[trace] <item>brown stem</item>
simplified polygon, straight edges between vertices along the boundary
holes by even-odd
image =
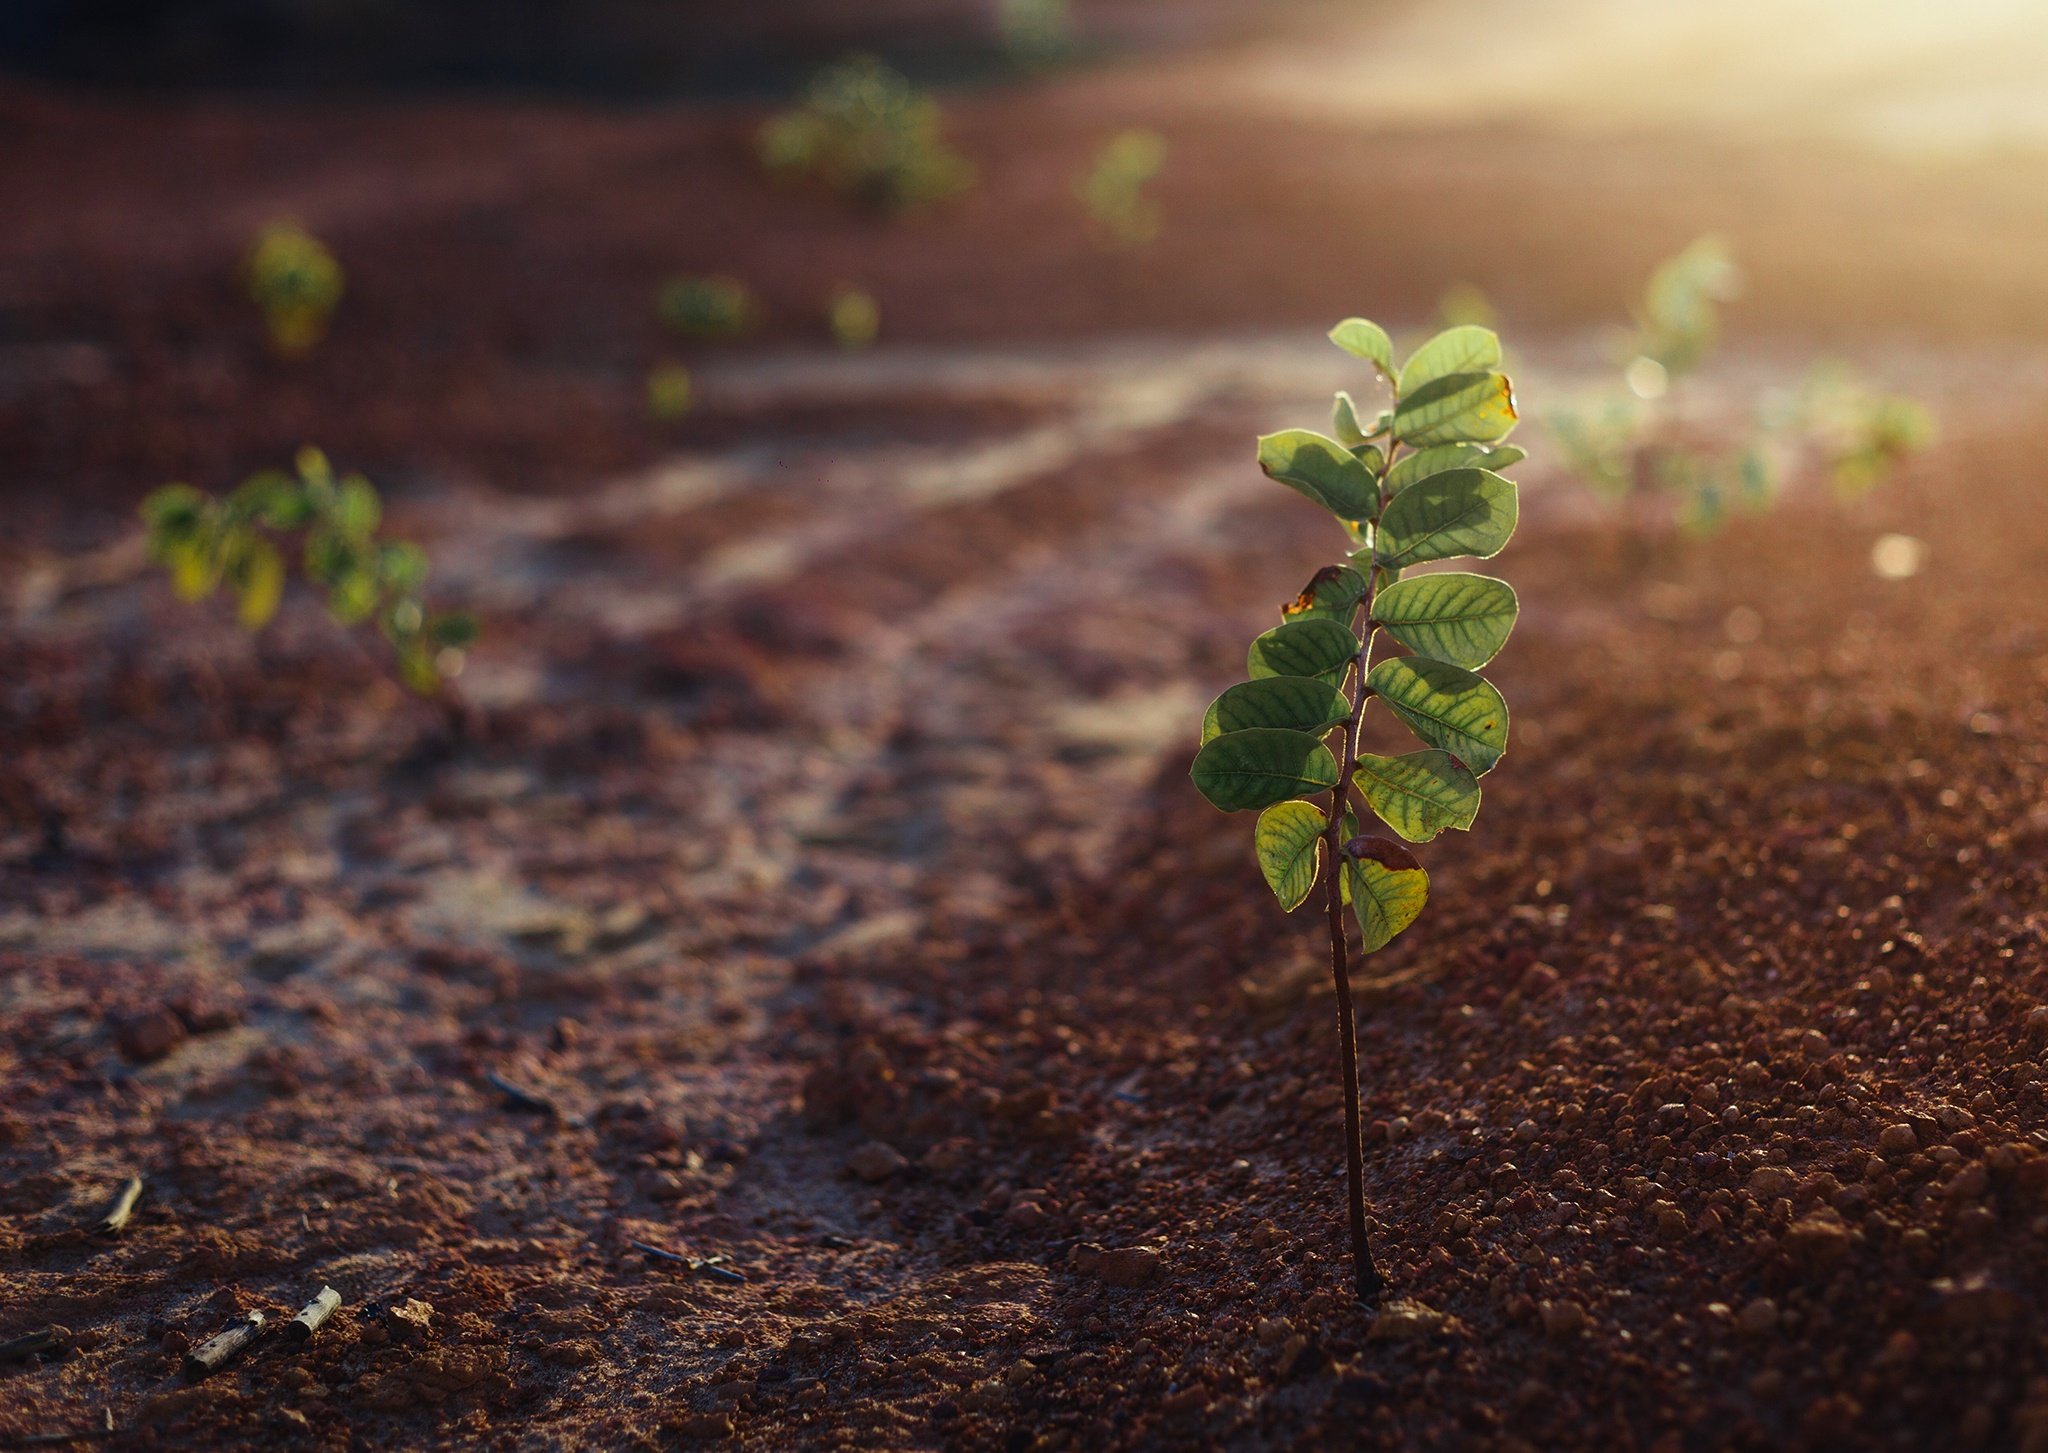
[[[1363,1153],[1355,1022],[1347,960],[1347,934],[1343,919],[1340,893],[1334,871],[1326,888],[1331,938],[1331,963],[1337,1006],[1343,1083],[1345,1095],[1345,1126],[1350,1230],[1354,1262],[1355,1292],[1360,1303],[1373,1304],[1386,1283],[1375,1263],[1370,1243],[1363,1180]]]
[[[1365,590],[1352,622],[1361,644],[1353,665],[1351,710],[1344,726],[1344,753],[1338,782],[1333,789],[1325,842],[1327,864],[1326,902],[1331,948],[1331,968],[1337,1006],[1344,1102],[1349,1213],[1356,1295],[1361,1304],[1373,1305],[1386,1284],[1372,1254],[1364,1189],[1362,1123],[1355,1020],[1350,981],[1348,931],[1343,915],[1340,878],[1343,868],[1344,820],[1349,807],[1351,780],[1357,766],[1362,716],[1370,694],[1365,684],[1375,636],[1369,620],[1377,580],[1377,568],[1369,559],[1364,570]],[[1393,460],[1391,440],[1380,478],[1383,508],[1385,470]]]

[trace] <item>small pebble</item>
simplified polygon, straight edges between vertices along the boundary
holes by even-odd
[[[1163,1269],[1163,1261],[1157,1249],[1139,1246],[1106,1249],[1092,1242],[1075,1246],[1070,1258],[1075,1269],[1085,1275],[1090,1275],[1110,1286],[1127,1289],[1142,1287],[1157,1279]]]
[[[871,1141],[857,1149],[846,1161],[846,1170],[859,1180],[872,1184],[887,1180],[906,1168],[908,1163],[905,1157],[893,1147],[882,1141]]]
[[[1746,1304],[1736,1318],[1736,1329],[1746,1336],[1759,1337],[1768,1335],[1778,1329],[1779,1313],[1776,1303],[1768,1297],[1759,1297]]]

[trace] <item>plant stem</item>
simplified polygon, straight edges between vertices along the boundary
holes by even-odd
[[[1363,1183],[1363,1153],[1355,1022],[1347,960],[1348,944],[1339,888],[1334,873],[1326,889],[1331,939],[1331,965],[1337,1004],[1343,1084],[1345,1096],[1345,1128],[1349,1210],[1356,1297],[1362,1304],[1373,1305],[1385,1284],[1372,1256]]]
[[[1337,1005],[1344,1101],[1349,1214],[1357,1300],[1370,1307],[1386,1285],[1372,1254],[1363,1181],[1363,1149],[1355,1017],[1350,985],[1348,930],[1344,920],[1341,890],[1345,817],[1349,806],[1351,780],[1357,766],[1362,715],[1370,695],[1365,683],[1376,633],[1369,623],[1378,570],[1369,558],[1364,571],[1366,588],[1352,623],[1361,643],[1354,665],[1351,712],[1344,726],[1344,753],[1339,779],[1333,790],[1325,840],[1329,869],[1325,889],[1331,948],[1331,969]],[[1380,483],[1384,494],[1384,467]]]

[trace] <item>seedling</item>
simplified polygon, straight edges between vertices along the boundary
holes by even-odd
[[[668,327],[689,338],[710,341],[729,339],[745,333],[755,322],[758,309],[752,294],[743,282],[728,276],[676,276],[663,284],[657,303],[657,314]]]
[[[939,105],[892,68],[871,56],[857,55],[838,61],[815,77],[800,106],[770,121],[759,140],[762,160],[771,173],[809,177],[857,203],[887,213],[908,211],[952,196],[972,183],[972,166],[943,142]]]
[[[1069,0],[1001,0],[999,19],[1004,47],[1013,61],[1026,68],[1037,68],[1053,64],[1068,54],[1073,46],[1073,30]]]
[[[1706,362],[1719,338],[1721,308],[1740,294],[1741,275],[1724,243],[1708,236],[1654,269],[1621,352],[1620,386],[1599,389],[1544,419],[1568,469],[1616,502],[1661,495],[1677,499],[1680,522],[1695,530],[1713,529],[1738,508],[1763,509],[1778,497],[1786,480],[1804,471],[1825,473],[1847,499],[1879,484],[1904,457],[1929,443],[1933,426],[1924,408],[1910,399],[1874,393],[1839,365],[1818,364],[1796,390],[1761,399],[1745,427],[1732,431],[1718,419],[1710,426],[1692,416],[1684,381]]]
[[[373,623],[395,654],[398,674],[409,688],[432,696],[462,667],[464,650],[477,634],[467,614],[429,614],[422,600],[429,559],[417,544],[380,538],[381,502],[377,490],[359,473],[337,478],[324,454],[309,447],[298,452],[294,473],[263,470],[221,499],[182,483],[154,491],[142,505],[151,557],[167,567],[175,593],[187,601],[203,600],[225,585],[236,597],[239,620],[250,631],[261,629],[275,614],[286,586],[287,568],[281,540],[302,536],[301,567],[306,582],[325,592],[328,614],[346,627]]]
[[[650,371],[647,381],[647,404],[650,417],[658,423],[669,424],[678,421],[688,413],[693,404],[694,388],[691,374],[683,365],[671,361],[658,364]]]
[[[1849,367],[1836,363],[1816,364],[1804,381],[1794,403],[1795,416],[1819,462],[1841,498],[1854,499],[1883,482],[1904,458],[1933,444],[1935,426],[1928,410],[1914,399],[1872,391]]]
[[[244,263],[250,295],[262,311],[273,346],[281,355],[294,356],[307,352],[324,337],[344,287],[343,271],[332,253],[318,239],[294,225],[279,223],[263,229]]]
[[[1427,899],[1428,875],[1408,845],[1472,826],[1481,803],[1479,777],[1492,770],[1507,748],[1508,712],[1500,693],[1476,672],[1500,651],[1518,615],[1517,597],[1506,582],[1474,573],[1442,572],[1402,577],[1412,567],[1459,557],[1491,558],[1505,546],[1518,520],[1517,487],[1498,472],[1525,457],[1505,440],[1518,419],[1496,334],[1477,326],[1454,327],[1430,339],[1397,368],[1387,333],[1355,317],[1331,330],[1334,344],[1373,366],[1391,393],[1391,406],[1366,423],[1348,392],[1336,395],[1332,436],[1291,429],[1258,440],[1260,468],[1333,514],[1353,546],[1345,560],[1322,567],[1249,649],[1249,680],[1227,689],[1208,709],[1191,775],[1198,790],[1220,810],[1260,812],[1252,841],[1260,870],[1286,912],[1301,907],[1322,882],[1337,1007],[1355,1290],[1369,1304],[1385,1285],[1372,1253],[1367,1221],[1347,905],[1358,925],[1360,956],[1378,952],[1417,919]],[[1425,747],[1385,757],[1364,749],[1362,729],[1367,708],[1378,699]],[[1360,814],[1375,814],[1397,837],[1361,831]],[[1373,660],[1382,634],[1406,653]]]
[[[864,290],[852,287],[841,287],[833,296],[829,310],[829,324],[834,337],[841,347],[849,351],[857,351],[871,346],[878,336],[880,323],[879,307],[874,298]]]
[[[1452,285],[1441,294],[1437,304],[1436,315],[1441,328],[1469,325],[1497,328],[1500,321],[1499,314],[1490,297],[1478,285],[1468,282],[1460,282]]]
[[[1076,192],[1096,226],[1110,241],[1121,246],[1137,246],[1155,239],[1160,229],[1160,207],[1143,190],[1164,166],[1167,142],[1154,131],[1128,130],[1118,134],[1106,144],[1088,173],[1076,184]]]

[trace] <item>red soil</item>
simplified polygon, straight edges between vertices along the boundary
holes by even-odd
[[[1985,208],[1879,207],[1900,167],[1828,156],[1502,135],[1360,138],[1218,118],[1113,75],[962,100],[958,126],[985,184],[953,213],[887,226],[758,183],[742,146],[754,115],[402,108],[363,115],[14,98],[2,185],[24,219],[0,238],[10,359],[0,406],[14,596],[0,630],[0,1265],[0,1338],[61,1323],[75,1350],[0,1370],[0,1439],[114,1423],[116,1446],[666,1446],[1639,1448],[2048,1447],[2048,1367],[2033,1310],[2048,1293],[2046,938],[2048,522],[2037,498],[2039,386],[1989,389],[1955,349],[1927,354],[1947,443],[1855,515],[1809,495],[1714,538],[1630,550],[1533,464],[1531,524],[1504,560],[1526,614],[1498,669],[1516,733],[1476,831],[1427,849],[1436,900],[1362,990],[1369,1185],[1397,1305],[1375,1319],[1346,1304],[1335,1051],[1310,912],[1290,927],[1250,866],[1247,824],[1218,819],[1184,782],[1199,706],[1333,542],[1298,500],[1246,477],[1247,443],[1292,386],[1228,380],[1128,420],[1103,414],[1104,383],[1173,369],[1055,350],[1042,377],[836,395],[707,361],[705,411],[666,436],[639,416],[654,286],[669,269],[742,268],[765,293],[774,343],[804,338],[838,274],[876,288],[891,341],[948,344],[1326,322],[1359,307],[1416,318],[1447,281],[1481,281],[1547,365],[1563,331],[1612,310],[1644,263],[1740,197],[1756,328],[1795,341],[1913,329],[1932,347],[2048,327],[2048,292],[2019,261],[2039,222],[2039,178],[1917,175],[1915,195]],[[257,644],[171,598],[116,542],[139,492],[176,474],[218,487],[310,438],[377,475],[489,630],[469,679],[477,729],[450,742],[304,603]],[[268,360],[230,271],[245,233],[276,212],[300,214],[344,255],[351,283],[331,341],[300,366]],[[1069,176],[1109,124],[1159,123],[1176,147],[1156,252],[1102,254],[1064,213]],[[325,1282],[345,1306],[303,1349],[277,1338],[191,1388],[179,1356],[250,1308],[286,1319]],[[680,497],[599,488],[678,451],[726,481]],[[1489,198],[1486,227],[1401,230],[1375,218],[1442,214],[1449,178]],[[1888,583],[1867,562],[1880,529],[1926,539],[1930,572]],[[148,1189],[119,1237],[83,1234],[130,1173]],[[649,1258],[631,1242],[728,1260],[745,1282]],[[490,1074],[553,1101],[556,1115],[518,1112]],[[1318,180],[1353,165],[1385,175],[1372,195]]]

